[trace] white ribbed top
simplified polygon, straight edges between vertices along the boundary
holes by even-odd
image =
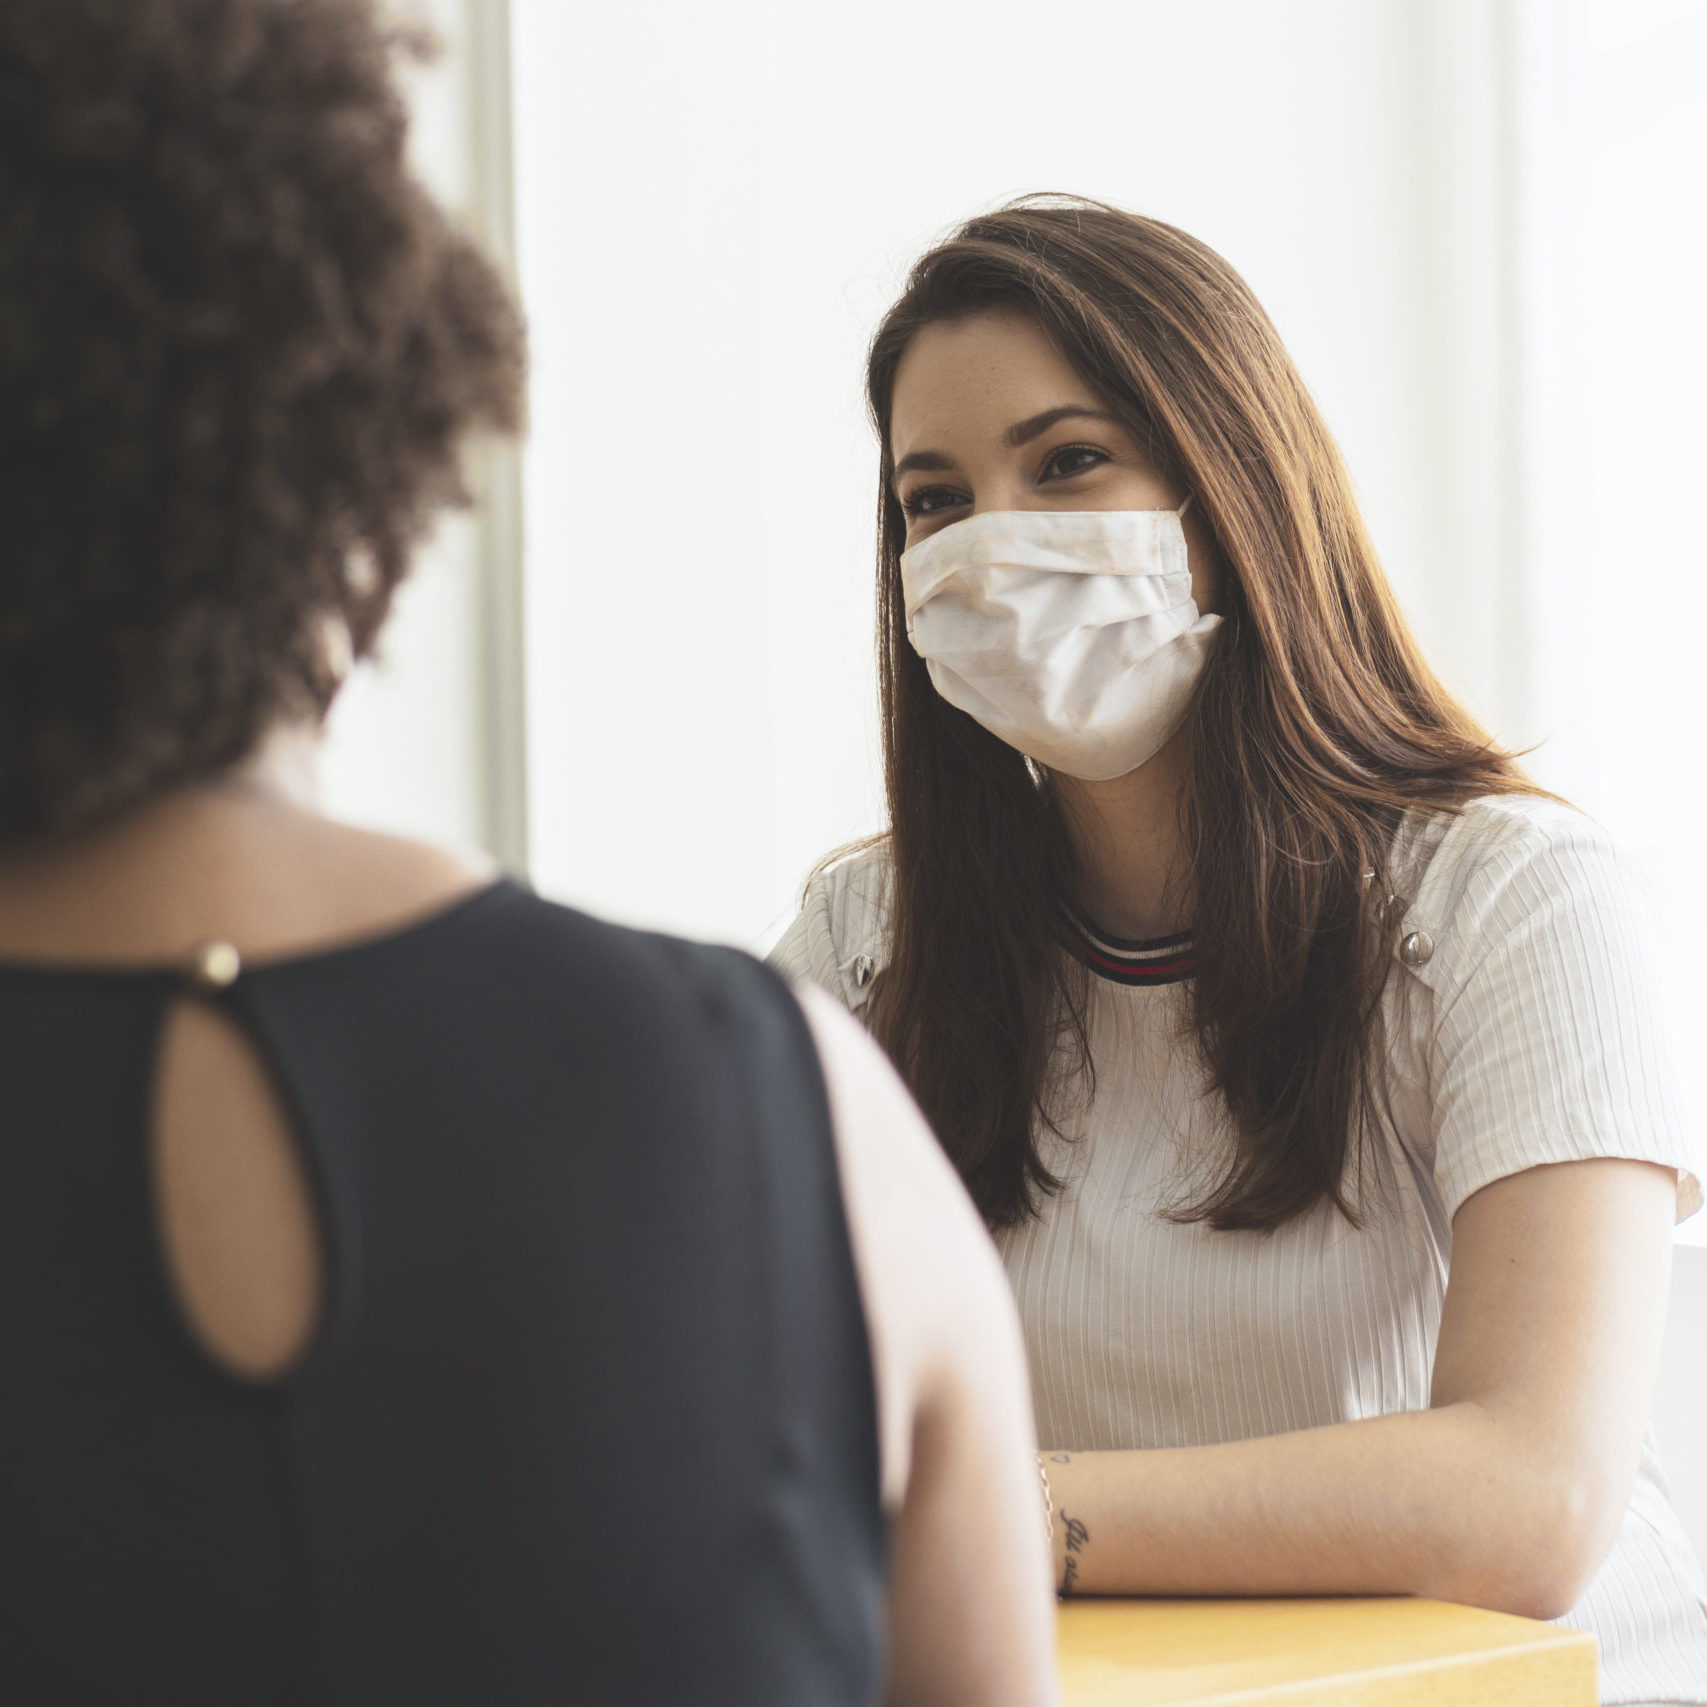
[[[1187,985],[1095,982],[1089,1019],[1098,1093],[1051,1155],[1066,1184],[1035,1220],[1000,1239],[1025,1326],[1042,1445],[1080,1450],[1169,1447],[1234,1440],[1427,1406],[1456,1209],[1481,1186],[1534,1165],[1611,1155],[1678,1167],[1680,1217],[1700,1206],[1699,1166],[1684,1125],[1648,965],[1639,880],[1603,834],[1580,814],[1548,801],[1503,797],[1409,825],[1394,854],[1390,887],[1408,903],[1394,941],[1421,931],[1432,951],[1413,968],[1396,960],[1385,1001],[1393,1130],[1375,1148],[1382,1189],[1368,1194],[1362,1230],[1325,1206],[1269,1235],[1218,1232],[1161,1218],[1222,1151],[1225,1115],[1185,1034]],[[1600,1639],[1604,1703],[1707,1703],[1707,1587],[1668,1498],[1650,1437],[1620,1537],[1584,1599],[1563,1621]],[[787,972],[822,983],[857,1011],[886,955],[886,855],[877,848],[821,872],[772,959]]]

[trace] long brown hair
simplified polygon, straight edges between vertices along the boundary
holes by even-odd
[[[1072,1082],[1091,1085],[1085,1025],[1086,975],[1060,948],[1059,902],[1073,892],[1074,852],[1058,801],[1020,755],[939,696],[907,638],[898,564],[907,529],[892,486],[891,407],[897,364],[921,328],[999,306],[1032,316],[1101,400],[1202,507],[1221,559],[1221,633],[1186,720],[1191,760],[1180,815],[1194,915],[1195,976],[1189,994],[1197,1044],[1231,1117],[1233,1141],[1224,1169],[1180,1215],[1222,1229],[1275,1227],[1328,1198],[1355,1221],[1356,1142],[1378,1099],[1379,1005],[1393,946],[1385,873],[1394,835],[1407,808],[1454,809],[1478,795],[1534,788],[1449,694],[1421,657],[1380,568],[1338,451],[1267,316],[1233,268],[1201,242],[1170,226],[1099,204],[1055,197],[1026,199],[969,221],[918,262],[871,346],[867,394],[882,448],[879,535],[881,693],[894,891],[890,958],[872,990],[871,1021],[993,1228],[1023,1220],[1056,1185],[1038,1147]]]

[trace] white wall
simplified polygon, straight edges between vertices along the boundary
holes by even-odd
[[[1707,755],[1703,749],[1701,640],[1707,619],[1707,541],[1701,526],[1702,469],[1707,465],[1707,323],[1701,314],[1701,279],[1707,263],[1707,5],[1700,0],[1592,0],[1583,80],[1595,93],[1583,134],[1585,268],[1587,501],[1572,508],[1592,553],[1579,609],[1592,636],[1580,693],[1593,732],[1588,803],[1646,866],[1663,925],[1660,950],[1687,1072],[1685,1088],[1698,1134],[1707,1139],[1707,1080],[1699,1042],[1707,1032],[1707,910],[1702,903],[1702,875],[1707,866]],[[1698,1266],[1697,1327],[1707,1321],[1707,1266]],[[1707,1244],[1706,1213],[1687,1226],[1683,1235]],[[1706,1466],[1698,1495],[1707,1527]]]

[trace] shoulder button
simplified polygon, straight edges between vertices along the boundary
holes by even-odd
[[[863,989],[870,983],[875,973],[875,963],[870,955],[859,955],[853,963],[853,974],[856,987]]]
[[[1434,942],[1427,932],[1411,931],[1398,944],[1398,959],[1408,967],[1415,968],[1427,962],[1434,953]]]

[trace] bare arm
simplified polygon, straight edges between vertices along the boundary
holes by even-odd
[[[1429,1409],[1202,1449],[1053,1455],[1048,1465],[1058,1513],[1056,1575],[1079,1593],[1218,1594],[1414,1593],[1538,1617],[1560,1616],[1577,1602],[1612,1544],[1629,1498],[1655,1382],[1666,1302],[1676,1175],[1669,1167],[1605,1158],[1538,1167],[1498,1181],[1469,1197],[1455,1218],[1453,1255]]]
[[[1033,1458],[1035,1444],[1021,1335],[1000,1262],[962,1189],[916,1109],[874,1043],[828,996],[805,988],[800,995],[818,1040],[835,1118],[843,1187],[872,1343],[879,1400],[884,1500],[892,1522],[890,1707],[1045,1707],[1058,1699],[1042,1498]]]

